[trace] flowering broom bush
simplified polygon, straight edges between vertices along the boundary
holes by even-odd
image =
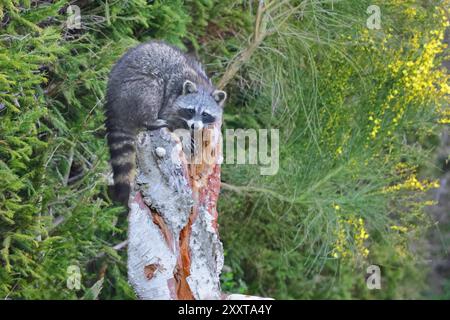
[[[439,66],[447,54],[443,40],[448,21],[449,1],[417,1],[379,0],[381,29],[370,29],[367,24],[369,1],[292,1],[273,2],[266,26],[268,32],[228,84],[229,99],[224,120],[224,128],[275,128],[280,130],[280,166],[276,176],[260,176],[256,166],[222,165],[224,187],[220,201],[220,229],[226,252],[226,268],[223,279],[223,289],[282,298],[411,298],[423,296],[426,273],[424,235],[432,222],[423,209],[433,204],[426,196],[426,191],[439,186],[437,179],[422,169],[431,166],[438,133],[449,122],[448,99],[450,91],[448,74]],[[119,244],[127,238],[123,207],[114,206],[107,193],[108,155],[104,137],[103,108],[106,79],[113,63],[129,48],[140,42],[155,38],[162,39],[197,54],[217,82],[255,37],[254,29],[257,1],[224,0],[79,1],[82,28],[69,28],[67,13],[68,1],[30,1],[6,0],[0,3],[0,295],[9,298],[75,298],[130,299],[135,296],[127,283],[125,250]],[[366,286],[366,268],[374,263],[382,269],[382,290],[368,290]],[[81,288],[67,286],[68,272],[75,265],[81,272]]]

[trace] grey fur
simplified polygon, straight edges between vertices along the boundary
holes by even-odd
[[[164,127],[174,130],[180,128],[200,128],[204,125],[221,119],[223,106],[226,96],[225,92],[216,89],[207,76],[201,64],[193,58],[188,56],[176,48],[160,41],[152,41],[138,46],[129,50],[115,65],[110,73],[106,98],[106,124],[116,189],[116,198],[123,203],[128,203],[130,184],[134,176],[135,156],[135,137],[140,130],[147,129],[152,130]]]

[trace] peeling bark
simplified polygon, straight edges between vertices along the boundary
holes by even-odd
[[[189,164],[183,151],[180,139],[174,134],[164,129],[157,131],[140,133],[137,142],[137,165],[138,169],[134,191],[130,198],[128,261],[129,280],[140,299],[221,299],[221,295],[219,278],[223,263],[223,250],[218,233],[216,204],[220,189],[220,160],[221,154],[220,125],[212,130],[214,136],[204,142],[204,152],[210,152],[210,161],[197,164]]]

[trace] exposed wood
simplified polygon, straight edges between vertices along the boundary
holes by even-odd
[[[212,135],[203,142],[204,153],[209,152],[213,163],[189,164],[184,152],[179,138],[165,129],[158,131],[142,133],[138,138],[137,145],[138,155],[137,159],[138,171],[135,188],[130,201],[128,259],[129,280],[140,299],[221,299],[219,276],[223,265],[223,248],[218,236],[216,203],[220,188],[220,170],[221,144],[219,140],[220,130],[219,126],[211,130]]]

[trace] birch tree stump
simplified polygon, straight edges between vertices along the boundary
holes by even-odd
[[[157,131],[140,133],[137,140],[137,172],[134,189],[130,197],[128,259],[128,271],[129,281],[140,299],[222,299],[219,276],[223,265],[223,249],[218,233],[216,204],[220,189],[221,135],[220,137],[220,124],[211,130],[204,130],[210,132],[210,139],[203,139],[203,153],[210,157],[209,161],[196,164],[188,163],[186,155],[183,151],[181,140],[178,136],[164,128]]]

